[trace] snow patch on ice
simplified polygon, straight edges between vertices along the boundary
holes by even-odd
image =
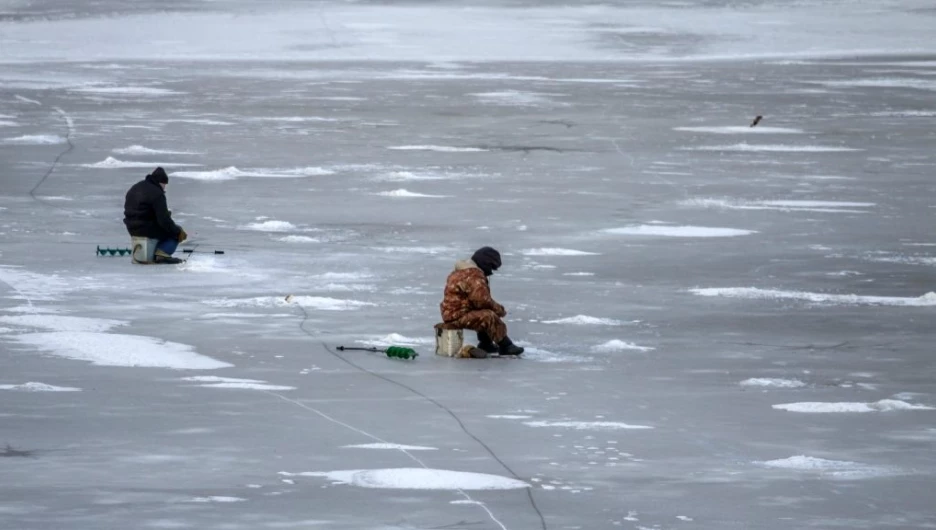
[[[8,324],[30,328],[40,328],[55,331],[69,331],[102,332],[108,331],[118,326],[127,325],[126,321],[57,315],[39,314],[0,316],[0,323]]]
[[[528,249],[521,251],[522,254],[528,256],[575,256],[598,255],[598,253],[561,248],[534,248],[532,249]]]
[[[487,415],[486,418],[499,419],[529,419],[533,417],[529,415]]]
[[[12,287],[17,294],[9,298],[31,301],[54,301],[57,296],[71,291],[91,287],[86,283],[82,283],[75,280],[69,281],[55,274],[51,275],[36,273],[13,267],[0,266],[0,280]],[[40,308],[36,308],[31,306],[18,308],[18,312],[41,313],[50,313],[56,311]]]
[[[655,224],[651,225],[635,225],[619,228],[606,229],[602,232],[617,235],[630,235],[676,237],[708,238],[715,237],[733,237],[753,234],[758,232],[752,230],[725,228],[690,226],[680,226],[658,225]]]
[[[774,409],[805,413],[856,413],[879,412],[902,410],[936,410],[934,407],[909,403],[899,400],[886,399],[876,402],[867,403],[855,402],[804,402],[772,405]]]
[[[798,200],[777,200],[747,201],[732,199],[706,198],[696,198],[683,201],[681,204],[693,207],[746,210],[771,210],[793,212],[800,212],[804,211],[834,213],[867,213],[867,210],[856,210],[852,208],[868,208],[876,205],[875,203],[861,202],[833,201]]]
[[[237,497],[227,496],[207,496],[205,497],[196,497],[192,498],[189,502],[198,503],[230,503],[243,502],[247,499]]]
[[[88,164],[81,164],[82,167],[101,169],[139,168],[155,168],[159,166],[166,167],[190,167],[201,166],[201,164],[189,163],[159,162],[135,161],[124,161],[111,157],[107,157],[104,161]]]
[[[798,455],[783,459],[755,462],[755,464],[770,468],[800,471],[817,472],[822,476],[841,479],[854,479],[869,478],[890,474],[894,472],[885,468],[865,465],[857,462],[830,460],[802,455]]]
[[[453,249],[449,247],[373,247],[377,250],[389,253],[423,254],[434,255],[444,253],[449,253],[453,251]]]
[[[308,167],[288,169],[275,169],[259,168],[243,171],[233,166],[211,171],[183,171],[170,173],[174,177],[187,178],[208,181],[224,181],[250,177],[261,178],[297,178],[315,176],[332,175],[335,171],[319,167]]]
[[[423,181],[448,180],[462,178],[464,175],[453,173],[440,174],[436,173],[415,173],[407,171],[398,171],[388,173],[375,177],[375,180],[380,181],[394,182]]]
[[[917,298],[872,296],[866,296],[851,294],[832,294],[762,289],[750,287],[734,287],[730,288],[693,288],[688,291],[701,296],[749,299],[784,300],[796,300],[815,303],[826,304],[857,305],[874,305],[915,307],[936,306],[936,292],[930,292]]]
[[[595,273],[589,272],[572,272],[568,273],[563,273],[563,276],[574,276],[578,277],[595,276]]]
[[[238,228],[242,230],[248,230],[268,232],[284,232],[297,230],[297,227],[293,224],[289,222],[276,220],[269,220],[267,221],[251,223]]]
[[[936,91],[936,80],[926,79],[902,78],[877,78],[875,79],[863,79],[832,81],[817,81],[816,83],[829,87],[844,88],[908,88],[921,90]]]
[[[297,235],[291,235],[287,236],[276,238],[277,241],[289,243],[317,243],[321,242],[321,239],[307,236]]]
[[[700,127],[676,127],[672,130],[680,131],[701,133],[724,134],[801,134],[805,131],[796,128],[792,128],[761,126],[757,127],[743,126],[702,126]]]
[[[806,383],[796,379],[770,378],[750,378],[740,382],[740,386],[768,387],[773,388],[800,388],[806,386]]]
[[[489,474],[455,471],[427,468],[390,468],[386,469],[356,470],[342,470],[326,472],[308,472],[296,473],[280,472],[280,475],[291,476],[323,477],[335,483],[367,488],[416,490],[461,490],[465,491],[482,490],[501,490],[518,489],[530,487],[528,483],[516,479]]]
[[[628,424],[620,422],[602,421],[528,421],[523,424],[533,427],[552,427],[569,428],[577,430],[633,430],[654,429],[650,426]]]
[[[31,392],[70,392],[81,391],[81,388],[55,386],[39,382],[29,382],[19,385],[0,385],[0,390],[5,390]]]
[[[146,336],[84,332],[57,332],[22,334],[9,339],[24,345],[28,345],[50,354],[70,359],[87,361],[100,366],[156,367],[175,369],[213,369],[229,367],[233,365],[196,353],[193,346]]]
[[[525,351],[523,355],[524,359],[532,361],[548,363],[563,363],[567,362],[578,363],[587,362],[592,359],[586,356],[569,354],[558,353],[543,349],[531,346],[524,342],[519,344],[524,347]]]
[[[488,150],[486,149],[471,147],[457,147],[449,146],[427,145],[404,145],[400,146],[388,146],[387,149],[394,150],[413,150],[420,151],[453,152],[483,152]]]
[[[442,195],[438,195],[424,194],[415,192],[411,192],[403,188],[395,190],[379,192],[374,195],[389,197],[402,198],[444,198],[450,196]]]
[[[246,382],[222,382],[220,383],[202,384],[197,386],[212,388],[237,389],[263,390],[274,391],[280,391],[295,390],[295,387],[289,386],[267,384],[263,382],[258,383]]]
[[[23,136],[8,138],[4,139],[2,143],[12,145],[56,145],[66,143],[66,138],[56,135],[23,135]]]
[[[148,148],[141,145],[134,145],[124,148],[114,149],[113,152],[117,154],[130,155],[157,155],[161,154],[174,155],[190,155],[201,154],[196,152],[155,149]]]
[[[688,147],[681,148],[682,150],[699,151],[723,151],[746,152],[810,152],[814,153],[835,152],[849,152],[860,151],[863,149],[850,148],[846,147],[809,145],[803,146],[772,144],[757,144],[737,143],[739,144],[727,145]]]
[[[421,451],[432,451],[437,450],[437,448],[424,446],[418,446],[388,443],[372,443],[368,444],[346,445],[342,448],[370,449],[381,450]]]
[[[593,346],[592,351],[600,353],[610,353],[628,350],[645,351],[651,351],[656,348],[650,347],[640,346],[633,343],[623,341],[616,339],[614,339],[599,345]]]
[[[467,95],[475,97],[485,103],[489,103],[514,106],[537,106],[547,104],[557,105],[548,97],[556,94],[547,94],[534,92],[513,90],[496,91],[479,93],[472,93]]]
[[[407,337],[396,333],[392,333],[383,337],[373,339],[361,340],[355,342],[369,346],[380,347],[384,347],[396,345],[406,345],[429,344],[433,343],[433,339],[429,338],[415,338]]]
[[[624,323],[622,321],[606,318],[602,318],[583,315],[575,315],[577,316],[563,318],[554,320],[542,321],[545,324],[561,324],[584,325],[603,325],[616,326]]]

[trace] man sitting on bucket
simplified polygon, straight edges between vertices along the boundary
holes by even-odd
[[[490,247],[483,247],[475,252],[470,260],[460,260],[456,262],[455,269],[447,278],[443,300],[440,305],[443,322],[461,329],[476,330],[479,342],[478,347],[488,353],[498,353],[502,355],[521,355],[525,349],[514,344],[507,335],[507,328],[502,319],[506,314],[505,308],[493,299],[490,292],[488,277],[501,266],[501,257],[498,251]]]
[[[168,209],[165,191],[168,181],[168,176],[162,167],[157,167],[153,172],[131,187],[126,195],[124,223],[132,237],[143,237],[158,240],[155,255],[155,263],[170,264],[181,264],[183,260],[172,257],[179,244],[187,239],[187,234],[181,227],[175,224]]]

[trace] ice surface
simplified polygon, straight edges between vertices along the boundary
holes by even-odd
[[[81,391],[81,388],[70,387],[66,387],[51,385],[39,382],[29,382],[17,385],[0,385],[0,390],[5,390],[29,392],[72,392]]]
[[[11,145],[56,145],[66,143],[66,138],[56,135],[44,134],[46,135],[26,135],[15,137],[11,137],[0,140],[0,143]]]
[[[82,331],[30,333],[14,336],[11,340],[19,344],[33,347],[50,354],[71,359],[85,361],[104,366],[143,367],[155,367],[177,369],[214,369],[228,367],[233,365],[196,353],[192,346],[145,336],[101,333]]]
[[[771,388],[800,388],[806,386],[805,383],[797,379],[769,378],[750,378],[740,382],[740,386],[747,386]]]
[[[661,236],[668,237],[703,238],[726,237],[733,237],[753,234],[757,231],[743,229],[691,226],[644,225],[636,225],[626,227],[606,229],[602,232],[610,234],[621,235]]]
[[[936,293],[931,292],[915,298],[875,296],[848,294],[832,294],[764,289],[749,287],[734,287],[732,288],[699,288],[689,289],[693,293],[701,296],[752,299],[783,300],[793,300],[824,304],[853,305],[898,306],[920,307],[936,306]]]
[[[426,468],[390,468],[388,469],[356,470],[344,470],[325,472],[279,473],[285,476],[323,477],[335,483],[366,488],[417,490],[504,490],[526,488],[530,485],[522,481],[506,477],[479,473]]]
[[[772,405],[775,409],[793,412],[810,413],[858,413],[903,410],[936,410],[936,408],[929,406],[909,403],[900,400],[887,399],[869,403],[847,402],[832,403],[814,402],[807,402]]]
[[[102,169],[140,168],[154,168],[160,166],[167,168],[176,167],[188,167],[199,166],[202,164],[170,162],[161,161],[159,162],[135,161],[124,161],[108,156],[105,160],[90,164],[83,164],[83,167]]]
[[[857,462],[832,460],[802,455],[796,455],[789,458],[758,462],[762,466],[770,468],[812,472],[817,472],[824,477],[839,479],[860,479],[877,477],[892,474],[894,470],[862,464]]]
[[[875,2],[682,0],[675,2],[420,2],[96,1],[4,2],[0,28],[0,317],[0,360],[0,385],[17,388],[31,382],[83,391],[59,394],[3,389],[0,411],[0,526],[14,528],[492,528],[924,528],[932,525],[933,430],[934,376],[932,372],[933,248],[933,190],[932,82],[936,80],[936,12],[926,0]],[[500,250],[504,264],[489,280],[494,297],[506,306],[508,335],[527,350],[520,359],[457,360],[432,354],[443,284],[455,261],[488,244]],[[97,257],[95,247],[126,247],[130,241],[121,220],[125,190],[160,162],[203,165],[170,169],[169,208],[191,236],[184,266],[134,266],[127,256]],[[417,349],[416,361],[335,347],[396,345]],[[504,479],[534,486],[479,492],[457,489]],[[807,404],[804,408],[872,411],[803,414],[771,406]],[[483,480],[433,476],[425,469],[484,474]],[[346,470],[340,479],[387,488],[334,486],[329,470]],[[91,168],[109,156],[141,167]],[[319,476],[278,476],[277,470],[310,470]]]
[[[434,451],[439,449],[433,447],[419,446],[388,443],[373,443],[369,444],[346,445],[344,448],[368,449],[387,450],[414,451]]]
[[[179,155],[194,155],[199,153],[188,151],[181,151],[161,149],[153,149],[138,145],[133,145],[125,148],[114,149],[113,152],[117,154],[134,155],[158,155],[162,154]]]

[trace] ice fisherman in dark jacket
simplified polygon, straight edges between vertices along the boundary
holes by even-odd
[[[134,237],[144,237],[158,240],[155,258],[155,263],[174,264],[181,263],[181,260],[172,256],[179,244],[187,239],[187,233],[172,220],[167,204],[165,190],[168,183],[168,176],[162,167],[157,167],[153,172],[131,187],[126,195],[124,213],[124,222],[130,235]]]

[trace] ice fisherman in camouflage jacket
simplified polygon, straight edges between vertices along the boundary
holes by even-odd
[[[470,260],[460,260],[456,262],[455,269],[447,278],[443,300],[440,305],[443,322],[461,329],[469,329],[477,332],[479,348],[489,353],[498,353],[502,355],[519,355],[523,353],[523,348],[515,345],[507,335],[507,328],[502,319],[506,314],[505,308],[493,299],[490,292],[488,277],[501,266],[501,257],[498,251],[490,247],[483,247],[474,253]]]

